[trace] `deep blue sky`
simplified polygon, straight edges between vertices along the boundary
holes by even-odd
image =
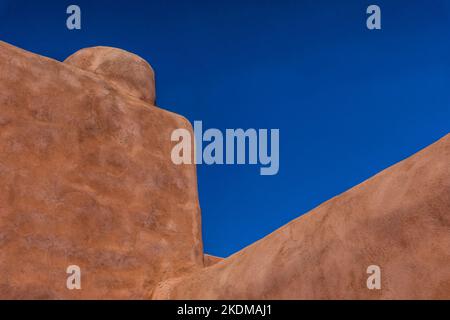
[[[149,61],[157,72],[157,105],[184,115],[191,121],[201,120],[206,128],[280,128],[280,173],[275,176],[260,176],[258,166],[199,166],[198,171],[205,251],[220,256],[228,256],[323,202],[430,144],[450,131],[450,1],[350,1],[299,1],[77,1],[0,1],[0,39],[28,50],[61,60],[83,47],[102,45],[119,47],[134,52]],[[382,10],[382,31],[368,31],[365,25],[368,4],[378,4]],[[66,9],[69,4],[78,4],[82,11],[82,31],[69,31],[66,27]]]

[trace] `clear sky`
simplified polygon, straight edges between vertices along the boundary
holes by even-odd
[[[205,128],[280,128],[280,170],[277,176],[259,176],[259,166],[198,166],[198,172],[205,252],[221,256],[230,255],[318,205],[432,143],[450,131],[450,1],[403,0],[389,1],[334,0],[288,1],[121,1],[42,1],[0,1],[0,39],[28,50],[60,60],[81,48],[100,45],[117,47],[136,53],[151,63],[157,75],[157,105],[183,115],[192,121],[201,120]],[[71,4],[80,5],[82,13],[82,30],[70,32],[66,27],[66,7]],[[380,5],[382,14],[382,30],[370,31],[366,28],[366,7],[371,4]]]

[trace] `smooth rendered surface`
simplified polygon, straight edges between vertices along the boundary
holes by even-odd
[[[105,78],[70,65],[32,54],[0,42],[0,217],[0,299],[16,299],[141,298],[147,295],[160,280],[204,266],[195,166],[175,166],[170,159],[171,144],[170,135],[174,128],[191,129],[190,124],[182,117],[158,108],[108,82]],[[77,264],[82,270],[82,290],[67,290],[66,285],[66,267]],[[145,69],[135,79],[133,70],[123,77],[133,79],[132,85],[139,87],[139,80],[149,69]],[[120,51],[120,59],[109,61],[113,65],[136,57]],[[98,65],[107,65],[99,59]],[[89,49],[95,55],[96,49]]]
[[[218,264],[190,275],[161,284],[153,297],[160,299],[386,299],[450,299],[450,134],[441,140],[415,155],[380,173],[374,177],[327,202]],[[381,268],[381,290],[368,290],[366,283],[368,277],[367,268],[374,264]]]

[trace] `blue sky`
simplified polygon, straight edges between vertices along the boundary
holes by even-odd
[[[198,172],[205,252],[221,256],[230,255],[318,205],[432,143],[449,132],[450,114],[450,1],[351,1],[281,1],[64,1],[0,1],[0,39],[28,50],[60,60],[83,47],[102,45],[118,47],[139,54],[153,65],[157,78],[157,105],[186,116],[191,121],[202,120],[204,128],[280,128],[280,170],[277,176],[259,176],[259,166],[198,166]],[[78,4],[82,11],[82,31],[69,31],[66,27],[66,9],[69,4]],[[371,4],[380,5],[382,13],[382,30],[370,31],[366,28],[366,7]]]

